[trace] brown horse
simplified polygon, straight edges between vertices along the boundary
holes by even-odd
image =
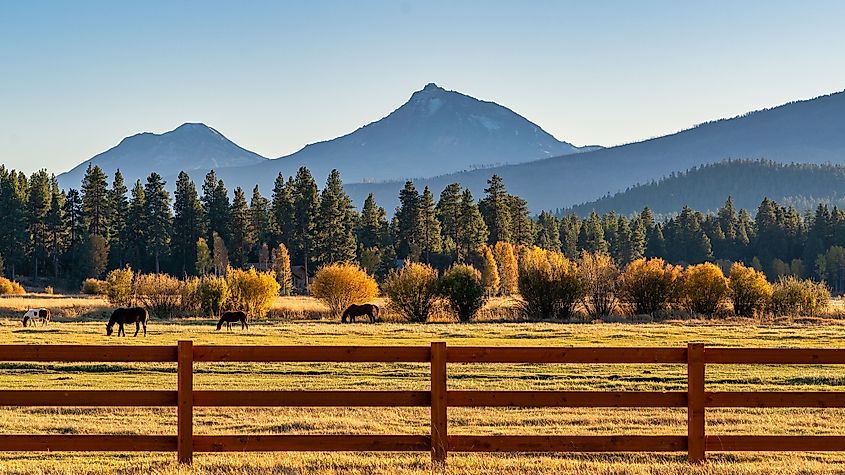
[[[366,304],[360,305],[352,304],[343,312],[341,322],[346,323],[348,318],[351,323],[355,323],[355,317],[367,315],[372,323],[384,321],[379,316],[380,311],[379,307],[373,304]]]
[[[250,328],[247,321],[247,316],[244,312],[240,311],[228,311],[223,313],[217,325],[216,329],[219,330],[221,329],[223,324],[226,323],[227,330],[231,330],[231,324],[234,323],[241,322],[242,330]]]
[[[133,307],[131,308],[116,308],[113,312],[106,327],[106,332],[107,336],[112,335],[114,325],[118,323],[118,336],[125,336],[124,324],[131,323],[135,323],[136,327],[136,331],[133,336],[137,336],[141,325],[143,325],[144,333],[146,337],[148,316],[146,310],[140,307]]]

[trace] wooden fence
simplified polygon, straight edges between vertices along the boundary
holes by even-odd
[[[0,406],[66,406],[71,407],[124,406],[146,407],[175,406],[177,410],[177,435],[0,435],[0,451],[177,451],[179,462],[190,463],[194,452],[261,451],[430,451],[435,464],[444,464],[448,452],[687,452],[690,463],[703,462],[706,451],[845,451],[845,436],[706,435],[705,430],[705,408],[766,408],[845,408],[845,392],[714,392],[705,390],[705,364],[845,364],[845,349],[785,349],[709,348],[694,342],[683,348],[609,348],[449,347],[441,341],[427,346],[320,346],[233,346],[193,345],[191,341],[180,341],[177,346],[6,345],[0,345],[0,361],[41,362],[177,362],[177,390],[0,390]],[[589,407],[688,408],[688,435],[533,436],[517,435],[508,436],[448,435],[447,407]],[[197,390],[193,389],[193,364],[209,362],[332,362],[431,363],[430,391],[253,391]],[[193,435],[193,407],[430,407],[431,433],[423,435]],[[665,392],[625,391],[489,391],[447,390],[447,363],[652,364],[686,365],[688,377],[687,391]]]

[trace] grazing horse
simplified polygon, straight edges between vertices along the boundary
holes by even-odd
[[[144,333],[146,337],[148,316],[146,310],[140,307],[132,307],[130,308],[116,308],[113,312],[106,327],[106,332],[107,336],[112,335],[114,325],[118,323],[118,336],[126,336],[124,328],[124,324],[130,323],[135,323],[136,329],[134,336],[138,334],[140,325],[143,325]]]
[[[343,312],[341,322],[346,323],[348,318],[351,323],[355,323],[355,318],[359,316],[367,315],[372,323],[384,321],[379,316],[379,307],[373,304],[366,304],[360,305],[352,304]]]
[[[223,324],[226,323],[227,330],[231,330],[231,324],[234,323],[241,322],[242,329],[248,329],[249,327],[247,320],[247,316],[244,312],[240,311],[228,311],[223,313],[217,325],[216,330],[220,330]]]
[[[51,319],[51,315],[49,309],[43,308],[36,308],[34,309],[29,309],[24,315],[22,321],[23,326],[26,327],[30,325],[35,326],[39,320],[45,327]]]

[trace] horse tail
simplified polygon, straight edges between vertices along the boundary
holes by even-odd
[[[31,318],[27,315],[26,317],[25,315],[22,321],[23,327],[27,327],[28,323],[30,319]]]

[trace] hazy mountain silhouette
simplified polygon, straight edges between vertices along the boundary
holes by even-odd
[[[180,171],[193,172],[195,181],[211,169],[252,165],[267,161],[266,158],[237,145],[212,128],[200,123],[186,123],[173,130],[162,134],[142,133],[125,138],[116,146],[91,158],[58,177],[61,186],[78,188],[89,164],[99,166],[111,176],[116,169],[120,169],[128,185],[137,179],[144,180],[153,171],[167,178],[175,177]]]
[[[502,176],[510,192],[525,197],[533,211],[565,208],[623,190],[638,183],[644,183],[695,166],[730,159],[766,159],[780,162],[845,164],[845,92],[832,94],[703,124],[675,134],[616,147],[540,160],[527,163],[458,173],[415,181],[418,188],[428,185],[437,193],[448,183],[461,182],[479,196],[492,173]],[[395,205],[402,182],[352,185],[348,189],[359,204],[370,191],[389,209]]]

